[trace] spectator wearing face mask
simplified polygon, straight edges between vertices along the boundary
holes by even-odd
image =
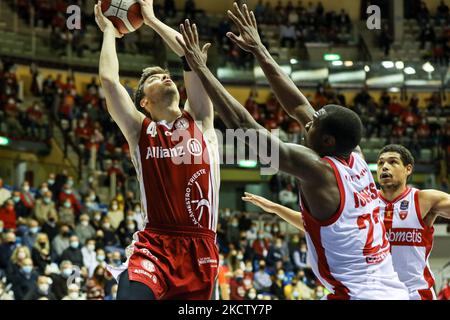
[[[1,244],[0,245],[0,270],[6,270],[9,264],[11,257],[15,251],[17,247],[16,242],[16,235],[12,232],[6,232],[8,233],[4,233]]]
[[[68,286],[68,293],[64,298],[63,296],[62,300],[84,300],[82,296],[80,294],[80,288],[77,284],[73,283]]]
[[[29,211],[29,214],[31,214],[35,204],[35,200],[33,195],[30,191],[30,186],[28,181],[25,181],[22,186],[21,199],[25,206]]]
[[[136,222],[134,219],[134,212],[132,211],[128,211],[130,212],[127,212],[126,218],[121,222],[117,230],[118,236],[122,247],[127,247],[132,241],[134,233],[138,231]]]
[[[18,273],[23,265],[23,262],[27,259],[31,258],[30,250],[25,246],[17,246],[13,252],[8,263],[6,270],[6,274],[8,279],[11,282],[15,274]]]
[[[102,228],[102,213],[98,211],[95,211],[92,215],[92,217],[91,224],[96,231]]]
[[[254,274],[254,280],[253,284],[258,293],[261,293],[270,292],[270,288],[272,284],[272,281],[270,276],[266,271],[266,264],[264,260],[260,260],[259,263],[259,267],[258,271]]]
[[[25,206],[25,205],[21,198],[21,192],[17,190],[16,189],[13,193],[12,199],[14,203],[14,207],[16,216],[19,217],[27,218],[28,217],[31,215],[31,210]]]
[[[56,300],[56,297],[50,289],[50,280],[48,277],[44,276],[38,276],[36,286],[33,286],[27,293],[24,298],[24,300],[42,300],[42,298],[46,298],[48,300]]]
[[[4,187],[4,183],[2,178],[0,178],[0,206],[3,206],[4,202],[8,199],[11,198],[11,191]]]
[[[137,224],[137,228],[140,230],[142,230],[145,228],[144,223],[144,219],[142,211],[141,206],[139,203],[135,203],[133,213],[134,211],[134,220],[135,220]]]
[[[45,223],[48,220],[50,213],[55,213],[56,215],[56,211],[55,204],[52,199],[52,195],[51,191],[47,191],[42,194],[42,198],[37,199],[36,202],[34,210],[34,215],[37,220],[41,224]]]
[[[35,242],[32,248],[31,255],[33,263],[36,267],[39,274],[44,274],[47,266],[51,263],[50,248],[48,236],[44,233],[39,233],[36,238]]]
[[[321,300],[324,296],[325,294],[325,290],[323,286],[319,285],[315,288],[314,294],[314,298],[317,300]]]
[[[119,243],[117,236],[114,229],[112,228],[109,217],[105,216],[102,220],[103,221],[101,230],[103,234],[103,238],[104,246],[107,252],[115,251]]]
[[[22,240],[23,245],[26,245],[31,251],[31,249],[36,241],[37,236],[40,230],[40,228],[37,220],[31,219],[28,223],[28,231],[23,235]]]
[[[52,242],[54,238],[58,235],[58,228],[57,224],[58,220],[58,216],[56,212],[50,212],[48,216],[48,220],[44,222],[42,226],[41,231],[46,234],[47,234],[48,237],[50,242]]]
[[[265,238],[265,234],[264,231],[260,230],[258,232],[258,238],[253,242],[252,246],[254,253],[254,259],[261,260],[261,259],[265,259],[268,253],[269,247],[269,242],[267,238]]]
[[[52,256],[55,257],[51,260],[59,260],[59,257],[62,255],[63,251],[67,249],[70,245],[69,239],[70,235],[70,229],[68,225],[62,224],[64,225],[61,225],[59,234],[53,239],[52,244]]]
[[[78,236],[80,243],[86,243],[87,240],[95,237],[95,233],[96,233],[94,228],[89,222],[89,216],[86,214],[82,214],[80,217],[80,221],[77,225],[74,231],[77,236]]]
[[[94,270],[97,266],[99,263],[97,260],[97,254],[95,250],[96,249],[95,240],[96,239],[89,239],[85,241],[85,246],[82,247],[81,251],[83,259],[83,265],[87,268],[89,277],[93,275]]]
[[[12,199],[7,199],[3,205],[0,209],[0,219],[3,223],[3,228],[9,230],[16,230],[17,227],[16,222],[16,213],[14,203]]]
[[[78,214],[76,215],[80,214],[81,210],[81,205],[75,195],[72,188],[71,183],[70,184],[68,179],[68,183],[64,184],[63,190],[62,190],[59,195],[60,211],[63,206],[66,210],[70,208],[74,210],[73,213]]]
[[[227,239],[228,243],[235,244],[233,245],[238,246],[240,237],[239,224],[239,222],[237,218],[235,217],[233,217],[227,227]]]
[[[285,300],[286,298],[284,294],[284,286],[285,274],[283,269],[278,269],[276,273],[271,277],[272,279],[272,284],[270,288],[270,291],[271,295],[275,296],[278,300]]]
[[[283,256],[282,246],[283,244],[281,238],[277,238],[275,241],[275,245],[274,243],[269,249],[266,260],[268,268],[274,268],[278,261],[283,261],[284,254]]]
[[[253,222],[250,227],[250,229],[246,231],[246,239],[251,243],[258,238],[257,237],[258,228],[257,224]]]
[[[23,300],[29,291],[36,287],[36,284],[38,276],[37,272],[33,270],[33,264],[32,259],[28,257],[23,260],[20,264],[20,268],[11,278],[12,287],[14,294],[16,300]]]
[[[257,293],[256,289],[252,287],[252,288],[249,289],[246,294],[245,299],[246,300],[256,300],[257,298]]]
[[[62,255],[61,256],[61,260],[66,260],[71,261],[73,265],[80,267],[84,266],[83,265],[83,256],[80,248],[80,244],[79,239],[76,235],[72,235],[69,240],[69,247],[63,251]]]
[[[53,282],[52,285],[51,289],[55,295],[57,300],[60,300],[68,294],[67,279],[72,275],[73,271],[73,266],[71,262],[66,260],[61,262],[60,267],[59,274],[53,273],[50,276]]]
[[[112,200],[111,203],[110,207],[108,211],[107,216],[109,217],[110,223],[113,229],[116,230],[119,226],[120,222],[124,220],[124,215],[123,211],[119,207],[118,201],[116,200]]]
[[[65,199],[58,211],[60,224],[61,223],[66,224],[72,227],[72,229],[75,225],[75,211],[69,198]]]
[[[299,247],[295,249],[292,255],[294,266],[297,270],[302,270],[309,267],[307,260],[307,248],[305,243],[301,241]]]
[[[230,281],[230,299],[233,300],[244,300],[246,292],[244,285],[244,274],[242,269],[237,269],[234,274],[234,276]]]
[[[50,189],[54,193],[56,197],[59,197],[64,185],[67,183],[68,177],[68,173],[66,169],[63,169],[61,173],[57,174],[54,179],[54,183],[53,184],[54,190]],[[50,182],[49,185],[50,187]]]
[[[54,173],[50,173],[48,178],[47,181],[47,185],[48,189],[52,192],[52,200],[55,202],[57,199],[58,194],[59,196],[59,190],[57,190],[57,186],[55,182],[55,175]]]

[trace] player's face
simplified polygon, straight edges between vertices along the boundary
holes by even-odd
[[[144,89],[145,96],[150,100],[148,101],[157,102],[162,101],[168,98],[178,97],[179,100],[179,95],[178,90],[176,84],[172,80],[169,74],[154,74],[149,77],[145,82]]]
[[[321,136],[322,136],[321,131],[319,127],[319,121],[317,118],[313,118],[313,120],[308,123],[305,127],[306,132],[305,141],[305,146],[315,151],[321,155],[324,155],[325,152]]]
[[[407,178],[412,172],[412,166],[410,165],[405,166],[403,163],[399,154],[395,152],[387,152],[380,155],[377,164],[377,175],[378,181],[382,189],[383,188],[396,187],[401,185],[406,184]]]

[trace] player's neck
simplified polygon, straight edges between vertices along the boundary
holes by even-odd
[[[381,189],[381,194],[385,199],[389,201],[393,201],[395,199],[404,192],[407,188],[406,182],[405,184],[403,184],[398,187],[385,187]]]
[[[163,120],[167,122],[168,123],[170,123],[174,121],[181,116],[182,112],[178,106],[174,104],[172,105],[163,109],[158,110],[154,110],[151,114],[152,118],[152,120],[158,122]]]

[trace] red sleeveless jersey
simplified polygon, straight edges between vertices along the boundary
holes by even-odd
[[[204,228],[216,232],[219,188],[220,183],[219,158],[217,140],[214,130],[209,130],[206,135],[200,130],[201,123],[196,123],[189,113],[184,111],[180,117],[169,125],[166,121],[155,122],[149,118],[145,118],[142,125],[138,146],[132,153],[132,161],[136,170],[140,188],[144,219],[144,225],[153,228],[168,226]]]

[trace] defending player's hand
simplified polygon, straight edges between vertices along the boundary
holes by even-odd
[[[276,204],[263,197],[259,196],[246,192],[245,191],[245,196],[241,199],[247,202],[251,203],[256,206],[259,207],[265,211],[269,213],[275,213],[274,208]]]
[[[144,19],[144,23],[147,25],[151,25],[154,20],[155,22],[156,18],[156,17],[154,13],[153,0],[137,0],[141,7],[141,12]]]
[[[123,36],[114,26],[111,20],[110,20],[106,17],[104,15],[101,9],[101,1],[99,1],[94,7],[95,20],[101,31],[104,32],[109,29],[114,30],[115,37],[118,38],[122,38]]]
[[[233,11],[228,10],[228,15],[238,28],[240,35],[238,36],[231,32],[229,32],[226,34],[228,38],[238,45],[242,49],[249,52],[253,52],[257,49],[262,46],[262,42],[258,33],[256,19],[252,10],[250,13],[246,4],[242,5],[242,11],[237,4],[238,3],[233,3]]]
[[[185,54],[186,59],[191,69],[195,71],[202,67],[206,68],[207,56],[208,49],[210,48],[211,44],[207,43],[200,49],[197,27],[194,23],[191,27],[190,21],[186,18],[184,25],[182,23],[180,26],[180,32],[183,36],[183,40],[176,36],[177,41],[183,49]]]

